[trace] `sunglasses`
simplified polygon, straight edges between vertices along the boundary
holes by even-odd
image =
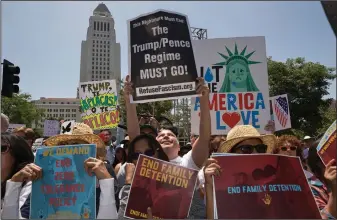
[[[239,149],[240,150],[244,153],[242,154],[252,154],[254,152],[254,148],[258,153],[266,153],[267,147],[267,145],[263,144],[259,144],[257,145],[244,145],[238,146],[234,148],[234,152]]]
[[[141,154],[145,154],[144,155],[152,157],[155,153],[152,149],[148,149],[150,150],[147,150],[143,153],[135,152],[130,155],[133,161],[134,160],[138,160],[138,159]]]
[[[294,151],[298,148],[294,146],[290,146],[292,147],[287,148],[289,147],[281,147],[280,149],[283,151],[287,151],[289,149],[292,151]]]
[[[1,145],[1,154],[7,153],[9,150],[9,146],[7,145]]]

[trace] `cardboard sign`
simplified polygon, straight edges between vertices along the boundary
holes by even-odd
[[[54,136],[59,134],[60,130],[60,122],[57,120],[45,120],[44,123],[44,134],[42,134],[46,137],[49,137]]]
[[[150,157],[141,154],[138,160],[125,212],[125,217],[132,218],[143,219],[147,219],[147,208],[151,206],[152,210],[153,218],[170,219],[183,219],[188,216],[196,181],[198,171],[180,166],[164,161]]]
[[[66,121],[62,123],[60,131],[60,134],[72,134],[73,128],[75,124],[75,120],[70,120],[72,121]]]
[[[134,87],[134,93],[131,100],[136,103],[157,101],[161,100],[176,99],[176,98],[196,95],[195,87],[196,83],[197,73],[191,40],[190,29],[187,16],[173,12],[162,10],[158,10],[151,13],[141,15],[128,21],[129,53],[129,70]]]
[[[213,155],[218,162],[223,171],[220,176],[214,177],[215,203],[217,208],[216,212],[219,219],[321,219],[320,213],[305,175],[299,158],[279,155],[264,154],[248,155],[236,155],[232,156],[228,155],[223,156],[219,155]]]
[[[92,144],[90,145],[79,145],[52,147],[45,147],[37,149],[35,160],[35,164],[39,166],[43,169],[43,175],[41,179],[34,181],[32,185],[31,204],[30,219],[96,219],[96,179],[95,175],[90,176],[85,172],[84,165],[84,161],[90,157],[96,157],[96,146]]]
[[[333,159],[336,159],[336,122],[335,120],[325,133],[322,138],[320,142],[317,147],[317,152],[325,166],[326,165]]]
[[[118,98],[117,94],[116,84],[115,80],[105,80],[101,81],[96,81],[80,83],[79,89],[79,93],[81,106],[81,115],[83,122],[89,126],[94,130],[110,129],[118,126],[119,120],[119,113],[117,109],[118,102]]]
[[[209,104],[211,112],[212,128],[212,135],[223,135],[228,133],[230,129],[237,125],[251,125],[260,131],[260,133],[265,133],[264,129],[270,119],[269,100],[269,93],[265,37],[241,37],[239,38],[225,38],[201,40],[193,41],[193,44],[197,66],[199,76],[204,77],[210,89],[210,102]],[[200,111],[200,104],[199,97],[194,97],[191,103],[191,132],[199,135]]]
[[[27,126],[25,124],[9,124],[9,126],[6,132],[12,133],[14,129],[15,130],[16,128],[25,127]]]
[[[289,105],[287,93],[279,96],[270,97],[272,116],[274,116],[270,119],[275,122],[275,131],[278,131],[287,129],[291,128],[291,119]]]

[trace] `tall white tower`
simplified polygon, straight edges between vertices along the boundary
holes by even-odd
[[[85,41],[82,41],[81,48],[80,82],[94,81],[98,81],[110,79],[115,79],[117,84],[117,88],[120,88],[121,71],[120,44],[116,42],[116,36],[114,26],[114,20],[109,10],[105,4],[101,3],[93,10],[93,15],[89,19],[89,26],[87,30],[87,37]]]

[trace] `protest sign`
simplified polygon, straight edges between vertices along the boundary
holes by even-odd
[[[26,127],[25,124],[9,124],[9,126],[6,132],[12,133],[14,129],[22,127]]]
[[[219,162],[220,167],[224,169],[220,176],[214,177],[215,202],[217,205],[217,214],[219,219],[301,219],[321,219],[321,216],[306,178],[299,158],[279,155],[258,154],[254,155],[238,155],[232,156],[228,155],[224,156],[216,155],[213,157]]]
[[[196,182],[197,172],[198,171],[183,167],[164,161],[150,157],[141,154],[138,160],[125,212],[125,217],[132,218],[138,218],[147,219],[147,208],[151,206],[152,210],[153,218],[172,219],[185,219],[188,215]],[[139,202],[139,198],[143,198],[141,202]]]
[[[199,76],[204,77],[210,89],[210,101],[209,105],[211,110],[212,130],[212,135],[223,135],[228,133],[230,129],[237,125],[243,124],[252,126],[259,130],[260,133],[265,133],[264,129],[270,119],[269,94],[266,51],[265,37],[241,37],[239,38],[225,38],[201,40],[193,41],[193,45],[198,72]],[[193,97],[191,104],[191,133],[199,134],[200,110],[200,101],[199,97]]]
[[[116,84],[115,80],[104,80],[102,81],[96,81],[80,83],[79,90],[80,101],[81,107],[81,115],[83,122],[89,126],[94,130],[109,129],[116,128],[119,122],[119,113],[117,109],[118,100],[117,93]]]
[[[290,111],[288,102],[288,98],[287,94],[284,94],[282,95],[270,97],[270,103],[271,101],[273,119],[275,123],[275,131],[278,131],[291,128],[291,122]]]
[[[79,145],[52,147],[38,148],[36,153],[35,164],[41,167],[43,171],[43,175],[41,179],[34,181],[32,185],[31,204],[30,219],[45,219],[49,218],[68,219],[96,219],[96,179],[95,175],[89,176],[84,169],[84,161],[90,157],[96,157],[96,146],[92,144],[88,145],[83,145]]]
[[[73,130],[73,128],[75,124],[75,120],[69,120],[71,121],[66,121],[62,123],[60,131],[60,134],[71,134]]]
[[[325,133],[322,138],[317,147],[317,152],[325,166],[326,165],[333,159],[336,159],[336,122],[335,120]]]
[[[45,120],[44,123],[44,134],[42,134],[46,137],[49,137],[54,136],[59,134],[60,130],[60,122],[57,120]]]
[[[190,33],[190,29],[187,16],[173,12],[162,10],[158,10],[151,13],[141,15],[128,21],[129,53],[129,70],[134,88],[134,92],[132,96],[132,101],[137,103],[173,99],[189,96],[196,95],[196,82],[197,74]]]

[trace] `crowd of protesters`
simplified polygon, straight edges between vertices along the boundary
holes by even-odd
[[[110,130],[102,130],[97,136],[88,125],[81,123],[76,123],[71,134],[67,134],[50,137],[43,141],[43,146],[56,146],[74,144],[96,144],[97,150],[97,157],[87,159],[84,163],[87,172],[95,174],[98,180],[96,196],[97,219],[112,219],[123,218],[138,157],[142,154],[176,164],[185,167],[199,170],[198,178],[188,218],[214,219],[213,185],[212,176],[221,174],[225,167],[220,167],[210,155],[215,152],[234,154],[277,154],[300,157],[301,162],[306,176],[323,219],[333,219],[337,217],[336,205],[336,164],[334,159],[325,167],[317,153],[316,148],[320,139],[307,136],[302,140],[295,136],[287,135],[277,137],[273,134],[260,134],[256,129],[249,125],[240,125],[233,127],[227,135],[211,136],[211,123],[209,106],[209,89],[202,78],[198,78],[197,92],[200,96],[200,116],[199,135],[191,134],[190,141],[184,146],[180,146],[176,127],[161,127],[153,117],[145,122],[142,117],[140,121],[137,115],[136,104],[130,102],[129,96],[132,92],[132,85],[127,76],[124,88],[124,96],[126,108],[127,122],[126,126],[127,132],[123,140],[118,143],[117,138],[113,136]],[[32,182],[42,177],[42,168],[34,164],[34,155],[32,149],[35,138],[34,131],[29,128],[17,128],[11,133],[6,133],[10,122],[7,116],[1,113],[1,216],[5,219],[16,219],[29,218]],[[146,200],[146,195],[140,196],[138,202],[147,207],[150,219],[153,208],[151,202]],[[245,218],[254,218],[247,210]]]

